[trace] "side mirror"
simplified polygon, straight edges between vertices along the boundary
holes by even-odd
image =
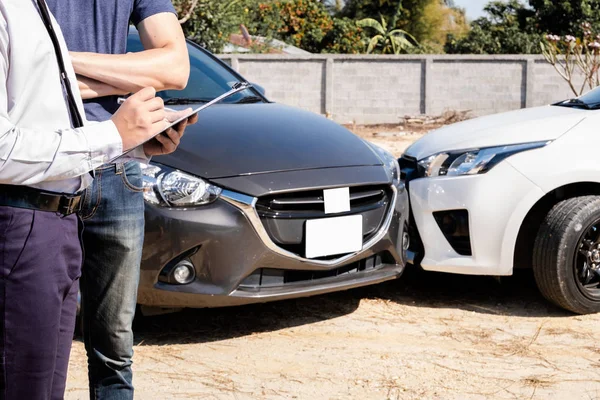
[[[254,88],[261,94],[266,97],[266,90],[261,86],[257,84],[253,83],[252,84],[253,88]]]

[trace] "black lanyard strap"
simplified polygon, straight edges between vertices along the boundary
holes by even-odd
[[[47,6],[44,0],[36,0],[40,11],[40,14],[48,32],[54,48],[60,72],[60,78],[65,91],[67,103],[72,123],[74,128],[78,128],[83,126],[83,121],[73,94],[70,82],[66,71],[63,57],[59,42],[53,27]]]

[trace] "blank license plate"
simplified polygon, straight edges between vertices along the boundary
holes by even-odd
[[[306,258],[314,258],[356,252],[362,250],[363,235],[362,232],[363,219],[362,215],[349,216],[306,221]]]

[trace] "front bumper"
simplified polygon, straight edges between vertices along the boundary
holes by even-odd
[[[486,174],[460,177],[446,177],[415,179],[409,182],[409,191],[413,221],[413,235],[419,235],[410,242],[422,242],[422,248],[414,248],[408,254],[409,262],[420,264],[424,270],[464,274],[504,276],[512,274],[516,241],[522,222],[533,204],[544,195],[543,191],[505,161],[494,168]],[[468,219],[471,255],[460,255],[442,232],[439,224],[434,217],[434,213],[449,210],[467,210]]]
[[[146,206],[146,234],[138,295],[138,303],[144,306],[168,308],[194,308],[231,306],[309,296],[374,284],[399,277],[405,265],[405,258],[402,243],[408,212],[408,197],[403,185],[394,189],[395,196],[384,224],[378,233],[365,244],[362,251],[332,260],[309,260],[288,252],[274,244],[265,233],[254,207],[253,198],[227,191],[215,203],[194,209],[182,210]],[[170,284],[159,280],[160,273],[166,266],[183,259],[191,260],[197,276],[192,283],[185,285]],[[258,270],[284,272],[288,271],[301,272],[314,271],[314,278],[273,285],[247,285]]]

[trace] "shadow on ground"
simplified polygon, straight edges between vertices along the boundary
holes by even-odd
[[[219,309],[186,310],[177,313],[151,317],[136,318],[134,329],[136,336],[136,344],[156,345],[210,342],[245,336],[255,333],[274,331],[340,317],[354,312],[362,299],[377,299],[391,301],[411,307],[424,307],[444,309],[460,309],[485,314],[506,315],[518,317],[567,317],[572,315],[548,303],[537,290],[531,271],[517,271],[516,275],[498,280],[490,277],[464,276],[426,272],[410,267],[400,280],[365,288],[309,298],[265,304]]]
[[[518,317],[568,317],[574,315],[553,305],[543,298],[536,285],[532,270],[517,270],[513,276],[499,278],[483,276],[471,276],[428,272],[415,268],[408,268],[402,278],[397,281],[387,283],[383,285],[359,289],[356,294],[364,298],[371,298],[387,300],[410,306],[446,309],[460,309],[485,314],[504,315]]]
[[[271,303],[215,309],[187,309],[177,313],[147,317],[136,316],[134,327],[136,344],[161,344],[204,343],[245,336],[255,333],[274,331],[309,324],[342,316],[352,313],[359,307],[360,297],[352,295],[348,292]]]

